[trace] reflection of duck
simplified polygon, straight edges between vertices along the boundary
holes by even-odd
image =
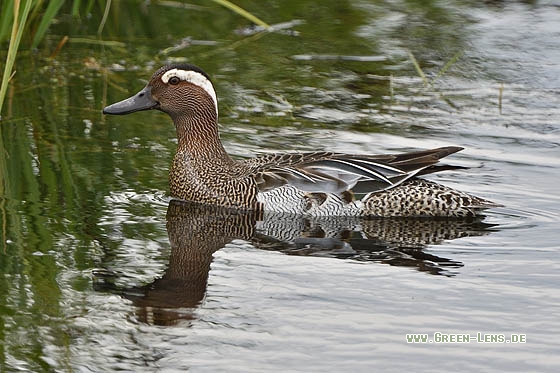
[[[182,319],[193,319],[192,310],[200,304],[205,294],[213,253],[222,248],[234,239],[250,240],[253,235],[255,223],[255,217],[253,213],[213,206],[175,201],[170,201],[167,213],[167,228],[171,249],[169,264],[163,276],[150,284],[140,287],[121,289],[112,284],[113,279],[103,271],[95,271],[97,289],[117,291],[126,298],[132,300],[138,308],[138,316],[143,321],[162,325],[173,324]]]
[[[197,67],[184,64],[163,67],[154,73],[148,85],[135,96],[104,108],[104,114],[126,114],[140,110],[157,109],[169,114],[175,123],[178,140],[178,147],[170,172],[170,189],[173,196],[184,200],[252,210],[278,211],[309,216],[336,215],[341,216],[475,216],[479,210],[499,206],[491,202],[438,184],[417,178],[417,176],[450,168],[436,165],[440,159],[462,149],[458,147],[447,147],[417,152],[387,155],[352,155],[322,152],[291,154],[271,154],[240,161],[231,159],[220,142],[218,131],[218,108],[216,94],[207,74]]]
[[[235,239],[246,240],[259,249],[280,251],[292,255],[308,255],[381,262],[391,265],[413,267],[421,271],[436,275],[453,275],[447,270],[461,267],[463,263],[425,253],[422,249],[426,245],[460,237],[487,234],[491,225],[454,219],[439,220],[398,218],[394,219],[332,218],[311,218],[282,214],[260,216],[255,212],[174,200],[170,202],[167,214],[167,227],[171,248],[168,268],[162,277],[145,286],[121,289],[111,284],[108,278],[97,277],[98,289],[117,291],[138,306],[138,315],[141,321],[165,325],[173,324],[182,319],[193,319],[192,312],[204,298],[213,254]]]
[[[448,269],[463,267],[460,262],[426,253],[423,249],[429,245],[436,245],[446,241],[464,237],[485,235],[492,231],[493,224],[482,223],[482,219],[471,219],[467,220],[455,219],[397,218],[377,218],[373,219],[355,218],[338,219],[326,218],[299,218],[277,215],[273,218],[269,217],[264,221],[256,223],[260,227],[252,243],[261,249],[276,250],[292,255],[316,256],[379,262],[396,266],[413,267],[420,271],[436,275],[452,276]]]

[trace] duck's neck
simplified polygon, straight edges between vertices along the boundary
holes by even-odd
[[[205,159],[214,162],[226,161],[228,163],[232,161],[223,146],[219,137],[217,121],[217,115],[200,116],[178,117],[173,118],[177,130],[178,146],[177,153],[186,153],[196,159]]]

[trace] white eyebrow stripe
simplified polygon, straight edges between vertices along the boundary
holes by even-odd
[[[180,80],[188,82],[198,86],[205,90],[211,97],[213,100],[216,111],[216,114],[218,114],[218,108],[217,97],[215,91],[211,82],[202,74],[198,72],[190,70],[183,70],[174,68],[168,71],[160,78],[166,85],[171,77],[178,77]]]

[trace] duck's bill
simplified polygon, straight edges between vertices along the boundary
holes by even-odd
[[[153,98],[151,94],[151,87],[146,87],[132,97],[108,106],[103,109],[103,113],[105,114],[122,115],[132,113],[138,111],[146,110],[155,109],[159,107],[159,103],[155,100]]]

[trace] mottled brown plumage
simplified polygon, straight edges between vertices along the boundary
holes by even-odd
[[[157,109],[170,115],[177,130],[178,146],[170,171],[169,178],[171,195],[180,199],[229,207],[319,216],[333,215],[374,216],[436,216],[453,217],[474,216],[480,210],[498,205],[483,199],[417,178],[417,176],[455,167],[437,165],[440,159],[463,149],[453,146],[415,152],[385,155],[352,155],[326,152],[270,154],[246,160],[234,160],[226,152],[220,140],[217,126],[218,114],[216,96],[208,75],[196,66],[182,64],[162,67],[155,72],[147,86],[135,96],[104,108],[104,112],[110,114],[125,114],[140,110]]]

